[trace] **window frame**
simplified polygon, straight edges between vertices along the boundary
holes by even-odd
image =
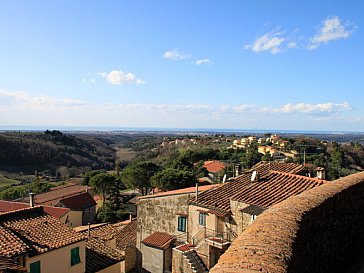
[[[178,216],[178,223],[177,230],[181,232],[186,232],[187,228],[187,217],[183,216]]]
[[[80,249],[77,245],[77,247],[71,249],[71,267],[81,263],[80,254]]]
[[[199,225],[201,226],[205,226],[206,228],[206,220],[207,214],[202,212],[199,212]]]

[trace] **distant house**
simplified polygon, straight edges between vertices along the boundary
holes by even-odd
[[[72,227],[83,225],[90,223],[94,223],[94,220],[96,212],[96,203],[94,199],[93,200],[94,189],[90,187],[72,184],[65,185],[53,188],[48,192],[38,194],[34,196],[34,204],[67,208],[71,211],[67,220],[67,224]]]
[[[56,218],[46,213],[42,207],[32,207],[5,213],[0,215],[0,240],[1,244],[0,253],[0,257],[10,259],[20,266],[26,268],[29,273],[50,273],[77,272],[81,273],[85,272],[86,267],[85,250],[85,238],[80,234],[63,224]]]
[[[226,166],[226,164],[220,161],[216,160],[211,160],[213,161],[205,161],[203,165],[203,169],[204,167],[208,172],[208,178],[209,178],[214,182],[221,182],[224,170],[225,170]]]

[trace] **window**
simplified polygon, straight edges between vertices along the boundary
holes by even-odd
[[[185,232],[186,232],[186,228],[187,218],[185,217],[179,216],[178,219],[178,231]]]
[[[204,226],[206,226],[206,215],[205,213],[201,213],[200,211],[199,216],[199,225]]]
[[[37,261],[30,264],[30,273],[40,273],[41,271],[40,265],[40,261]]]
[[[79,247],[77,247],[72,249],[71,250],[71,266],[73,266],[80,263],[81,262],[80,259],[79,251]]]
[[[256,215],[252,215],[251,221],[254,221],[255,220],[257,216]]]

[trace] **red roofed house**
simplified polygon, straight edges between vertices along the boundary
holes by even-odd
[[[89,223],[94,223],[94,219],[96,212],[96,203],[93,197],[93,188],[88,187],[74,184],[65,185],[53,188],[48,192],[38,194],[34,196],[34,204],[67,208],[71,211],[68,216],[67,220],[67,224],[72,227],[83,225],[87,225]]]
[[[84,236],[74,231],[52,216],[47,214],[42,207],[32,207],[6,213],[0,214],[0,259],[6,258],[11,260],[21,267],[25,267],[29,273],[61,273],[65,272],[76,273],[84,273],[86,268],[85,249],[85,241]]]
[[[223,172],[226,167],[225,163],[224,163],[220,161],[215,160],[211,161],[205,161],[203,167],[204,168],[208,171],[208,177],[214,182],[221,182],[222,178]]]

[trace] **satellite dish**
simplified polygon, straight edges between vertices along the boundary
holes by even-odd
[[[254,182],[256,179],[257,176],[257,172],[258,171],[254,170],[251,177],[251,182]]]
[[[222,183],[225,183],[227,176],[225,173],[223,177]]]

